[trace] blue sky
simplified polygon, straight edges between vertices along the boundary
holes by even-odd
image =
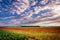
[[[38,15],[40,17],[41,15],[44,15],[47,16],[47,12],[48,14],[51,14],[51,13],[53,9],[50,9],[50,8],[46,8],[47,6],[49,7],[49,5],[51,3],[51,0],[48,0],[48,1],[42,1],[42,0],[27,0],[25,1],[25,0],[22,1],[23,0],[17,1],[17,0],[2,0],[0,1],[0,26],[1,26],[1,24],[3,24],[2,26],[4,26],[4,25],[11,25],[12,24],[12,25],[17,25],[18,24],[19,25],[19,24],[26,24],[26,23],[29,23],[30,24],[29,22],[34,22],[34,23],[37,23],[35,21],[41,20],[36,18],[38,18]],[[38,12],[36,13],[35,8]],[[41,2],[45,3],[45,4],[43,4]],[[36,9],[37,6],[38,10]],[[33,4],[34,2],[35,4]],[[22,4],[22,3],[24,3]],[[23,4],[25,4],[23,5]],[[48,17],[50,17],[48,16]],[[33,4],[33,5],[32,4]],[[52,4],[51,4],[52,5]],[[25,6],[24,6],[25,5]],[[23,7],[22,7],[23,6]],[[40,8],[41,7],[41,8]]]

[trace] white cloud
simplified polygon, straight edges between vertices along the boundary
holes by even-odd
[[[13,6],[17,9],[11,8],[10,7],[10,12],[14,14],[14,13],[21,14],[21,12],[25,11],[29,6],[29,0],[16,0],[19,2],[15,2],[11,5]]]
[[[1,0],[0,0],[1,3],[3,1]]]
[[[43,0],[39,3],[43,5],[44,5],[50,0]]]
[[[10,22],[8,22],[8,24],[5,25],[19,25],[22,24],[22,25],[34,25],[35,26],[35,25],[39,25],[39,26],[60,26],[60,18],[58,18],[60,16],[60,5],[56,5],[57,2],[55,3],[55,2],[52,2],[50,4],[43,7],[38,6],[34,7],[34,10],[35,12],[32,11],[31,9],[28,13],[29,15],[27,15],[25,16],[23,15],[23,17],[20,18],[14,19],[14,16],[12,20],[10,20]],[[22,4],[20,0],[17,0],[18,2],[16,2],[12,4],[15,7],[18,9],[10,8],[10,10],[9,11],[14,14],[16,12],[17,14],[19,14],[25,10],[29,7],[29,0],[22,0],[23,2]],[[31,17],[33,14],[38,14],[41,10],[45,10],[45,9],[52,9],[52,11],[45,14],[40,15],[37,18],[33,18]],[[24,20],[24,19],[30,22],[27,23],[26,24],[20,22],[20,20]],[[45,4],[49,0],[46,1],[46,0],[44,0],[40,3]],[[12,18],[12,17],[7,17],[2,19],[8,19],[8,18]],[[32,5],[35,5],[36,4],[36,2],[33,2]],[[21,4],[23,5],[21,6]],[[54,19],[56,19],[54,20]],[[58,1],[58,0],[57,1]],[[19,3],[18,3],[19,2]],[[37,21],[37,22],[36,22]],[[1,24],[1,23],[0,24]]]

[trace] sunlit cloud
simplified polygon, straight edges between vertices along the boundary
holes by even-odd
[[[19,27],[20,25],[39,25],[40,26],[41,25],[41,26],[44,26],[45,25],[45,26],[56,25],[56,24],[59,25],[60,24],[60,1],[59,0],[42,0],[41,2],[40,0],[18,0],[12,3],[11,5],[8,6],[6,4],[4,4],[6,8],[2,8],[2,6],[0,5],[0,8],[2,8],[0,11],[0,14],[6,16],[6,17],[3,18],[3,16],[0,17],[1,20],[0,21],[3,20],[2,22],[0,22],[0,25],[3,24],[2,26],[5,25],[5,26],[7,25],[10,26],[10,25],[13,25],[14,26],[14,25],[18,25]],[[11,15],[11,16],[7,16],[7,14]],[[0,0],[0,2],[2,2],[2,0]],[[9,12],[6,14],[5,12]],[[10,1],[9,3],[11,2],[11,0]],[[6,21],[7,19],[8,21]],[[16,16],[16,15],[18,15]],[[32,1],[32,2],[31,2]],[[3,12],[3,13],[2,13]],[[5,21],[4,20],[5,20]]]

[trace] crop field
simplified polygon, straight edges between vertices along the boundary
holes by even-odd
[[[17,34],[12,32],[1,30],[0,31],[0,40],[23,40],[27,39],[27,36],[23,34]]]
[[[9,40],[60,40],[60,28],[0,28],[0,40],[6,40],[4,39]]]

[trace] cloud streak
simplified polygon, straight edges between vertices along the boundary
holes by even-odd
[[[59,3],[60,3],[60,1],[58,0],[55,1],[55,0],[50,0],[50,1],[49,0],[42,0],[42,1],[39,1],[40,0],[34,1],[34,0],[32,0],[33,1],[31,5],[30,2],[31,0],[25,0],[25,1],[24,0],[17,0],[17,2],[12,3],[12,5],[11,5],[12,7],[9,10],[10,13],[15,14],[15,13],[19,15],[19,17],[17,16],[17,19],[16,16],[13,16],[12,17],[10,16],[10,17],[5,17],[5,18],[2,18],[3,20],[12,18],[11,20],[9,20],[9,22],[5,22],[9,24],[5,24],[5,25],[9,25],[10,26],[10,25],[17,25],[20,26],[20,25],[39,25],[40,26],[41,25],[41,26],[52,26],[52,25],[55,25],[56,26],[55,24],[58,24],[59,25],[60,24],[60,4]],[[28,9],[28,11],[24,11]],[[37,5],[37,3],[40,3]],[[44,6],[41,6],[41,5],[44,5]],[[33,8],[31,9],[31,8]],[[21,14],[23,14],[21,15]],[[38,2],[39,1],[39,2]],[[47,4],[48,3],[48,4]],[[41,5],[40,4],[41,4]],[[1,11],[0,11],[1,12]],[[0,24],[1,24],[1,23]]]

